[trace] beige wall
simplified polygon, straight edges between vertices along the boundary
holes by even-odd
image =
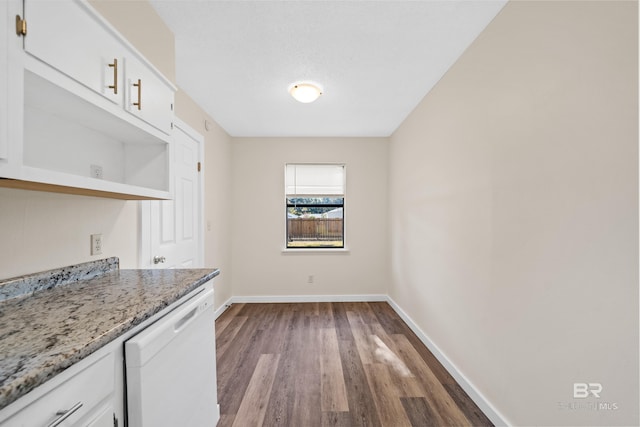
[[[237,138],[233,144],[233,222],[232,264],[233,276],[233,292],[235,296],[276,296],[386,294],[389,276],[387,240],[387,170],[388,140],[368,138]],[[289,162],[346,163],[346,199],[345,203],[346,243],[350,253],[282,253],[285,242],[284,165]],[[308,275],[314,275],[314,284],[307,284]]]
[[[122,268],[136,268],[138,261],[138,239],[137,234],[138,212],[136,203],[107,199],[8,189],[2,188],[0,194],[0,279],[36,272],[113,256],[119,256]],[[90,234],[103,234],[103,255],[90,256]]]
[[[394,134],[391,139],[390,164],[392,279],[390,295],[507,421],[516,425],[638,425],[638,2],[510,2]],[[600,382],[604,388],[600,398],[581,401],[616,404],[618,410],[561,409],[573,402],[573,383]]]

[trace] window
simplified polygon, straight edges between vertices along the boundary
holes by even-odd
[[[286,189],[286,248],[344,248],[344,212],[345,190],[345,166],[341,164],[287,164],[285,173]]]

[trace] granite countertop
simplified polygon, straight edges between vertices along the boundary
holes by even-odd
[[[219,274],[219,269],[149,270],[120,270],[117,257],[12,279],[0,281],[0,386],[0,410],[4,407],[136,326]]]

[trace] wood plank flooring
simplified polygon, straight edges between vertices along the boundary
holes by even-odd
[[[398,427],[409,426],[493,426],[489,420],[386,302],[366,303],[234,304],[216,320],[218,391],[221,415],[218,427],[287,426],[295,427],[334,426],[338,427],[363,426]]]

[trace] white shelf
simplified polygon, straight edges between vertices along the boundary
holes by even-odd
[[[159,139],[115,115],[107,114],[102,109],[30,72],[25,69],[24,82],[24,105],[23,162],[26,174],[23,178],[37,178],[41,182],[45,177],[35,173],[34,169],[53,172],[49,180],[62,185],[84,185],[88,188],[109,190],[108,184],[124,184],[169,193],[168,175],[170,147],[167,141]],[[91,178],[91,165],[101,166],[103,174],[103,180]],[[58,182],[62,175],[76,176],[75,183],[72,177]]]

